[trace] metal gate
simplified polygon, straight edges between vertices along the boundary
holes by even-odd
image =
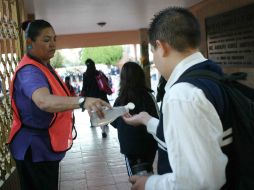
[[[6,143],[10,129],[11,124],[12,120],[11,108],[9,94],[9,85],[15,69],[20,59],[23,52],[22,50],[23,44],[23,36],[20,31],[18,26],[19,26],[21,20],[24,20],[24,11],[23,0],[0,0],[0,64],[0,187],[2,186],[11,174],[14,169],[14,163],[7,148]]]

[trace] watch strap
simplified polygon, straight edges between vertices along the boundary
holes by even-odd
[[[86,98],[84,97],[81,97],[85,99],[79,104],[79,106],[82,110],[83,113],[85,109],[84,106]]]

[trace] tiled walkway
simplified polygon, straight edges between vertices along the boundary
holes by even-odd
[[[119,150],[119,146],[116,129],[112,127],[109,127],[108,137],[105,139],[102,138],[100,128],[90,128],[90,124],[89,119],[87,112],[81,112],[80,110],[76,110],[75,113],[76,118],[77,138],[74,142],[73,147],[67,153],[65,158],[60,164],[60,190],[130,190],[130,184],[128,181],[128,176],[126,170],[124,159],[123,155],[121,155]]]

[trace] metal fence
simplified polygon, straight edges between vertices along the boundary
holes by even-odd
[[[14,171],[15,167],[13,160],[12,160],[6,144],[12,120],[11,108],[9,94],[9,85],[15,69],[20,59],[22,54],[23,40],[23,36],[20,32],[19,27],[18,28],[20,22],[24,17],[23,0],[0,0],[0,64],[0,188],[11,174]],[[23,15],[22,17],[19,15]]]

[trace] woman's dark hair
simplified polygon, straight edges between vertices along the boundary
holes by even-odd
[[[94,76],[96,72],[95,62],[91,59],[90,58],[86,60],[85,63],[87,67],[86,74],[89,76]]]
[[[148,90],[147,85],[146,87],[145,75],[143,70],[137,63],[133,62],[126,62],[123,66],[121,70],[120,79],[119,99],[119,103],[120,102],[123,104],[127,103],[130,101],[135,102],[135,101],[137,98],[137,96],[142,96],[142,94],[143,92]]]
[[[44,20],[41,20],[37,19],[39,20],[27,21],[26,21],[22,23],[21,27],[25,32],[25,34],[26,38],[30,38],[33,41],[35,41],[38,35],[39,37],[41,30],[42,30],[46,28],[53,28],[50,23]]]

